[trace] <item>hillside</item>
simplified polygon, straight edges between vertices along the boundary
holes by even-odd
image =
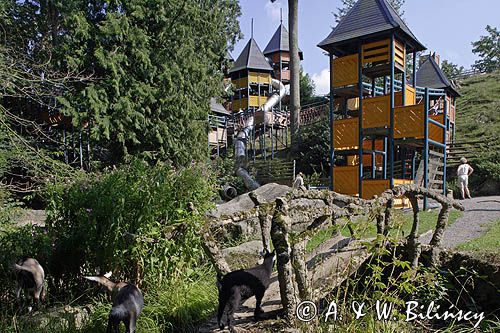
[[[468,147],[468,156],[476,172],[475,176],[471,178],[471,186],[476,194],[493,194],[500,191],[500,72],[472,77],[461,82],[459,91],[462,96],[457,102],[457,124],[456,135],[457,141],[473,141],[484,140],[488,142],[482,145],[472,144]]]

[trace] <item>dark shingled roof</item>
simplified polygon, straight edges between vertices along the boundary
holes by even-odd
[[[331,49],[345,43],[365,36],[394,31],[402,33],[406,36],[408,42],[418,51],[426,49],[418,40],[393,8],[384,0],[358,0],[351,9],[340,21],[327,38],[318,44],[319,47],[329,51],[335,51]]]
[[[278,28],[274,34],[266,47],[263,52],[266,56],[270,54],[282,51],[285,52],[289,52],[290,49],[289,44],[289,33],[283,24],[280,24]],[[303,60],[303,52],[299,49],[299,55],[301,60]]]
[[[213,96],[210,100],[210,110],[214,113],[228,115],[231,113],[225,109],[223,105],[217,102],[216,98],[213,98]]]
[[[460,96],[456,90],[454,85],[450,81],[445,74],[441,69],[432,56],[429,56],[420,66],[416,74],[417,86],[424,87],[439,89],[447,89],[452,92],[456,96]]]
[[[242,70],[246,69],[250,69],[264,71],[269,71],[269,72],[273,70],[267,61],[264,55],[253,38],[251,38],[235,62],[229,73],[233,73]]]

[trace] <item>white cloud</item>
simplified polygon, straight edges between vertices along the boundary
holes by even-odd
[[[271,21],[276,22],[280,21],[280,19],[281,15],[280,10],[282,7],[280,0],[277,1],[273,3],[271,1],[267,1],[265,5],[265,6],[267,17],[271,19]]]
[[[321,95],[329,93],[330,85],[330,72],[328,68],[324,68],[319,74],[315,73],[312,75],[312,79],[315,84],[315,93],[319,95]]]

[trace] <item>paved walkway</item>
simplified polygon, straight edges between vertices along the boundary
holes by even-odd
[[[443,246],[447,248],[452,248],[458,245],[479,237],[483,235],[494,221],[500,220],[500,196],[491,196],[487,197],[478,197],[461,201],[465,208],[462,216],[446,229],[443,238]],[[422,243],[429,243],[432,234],[426,234],[419,238]]]

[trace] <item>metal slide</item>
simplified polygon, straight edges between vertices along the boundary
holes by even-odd
[[[252,177],[244,167],[247,139],[251,131],[254,127],[254,116],[252,115],[247,120],[243,129],[239,131],[236,137],[235,146],[236,174],[237,176],[241,177],[246,187],[250,190],[254,190],[260,186]],[[285,96],[285,87],[282,82],[276,79],[272,79],[272,88],[277,91],[270,96],[266,102],[257,112],[272,112],[272,108]],[[272,117],[265,115],[264,119],[266,126]]]

